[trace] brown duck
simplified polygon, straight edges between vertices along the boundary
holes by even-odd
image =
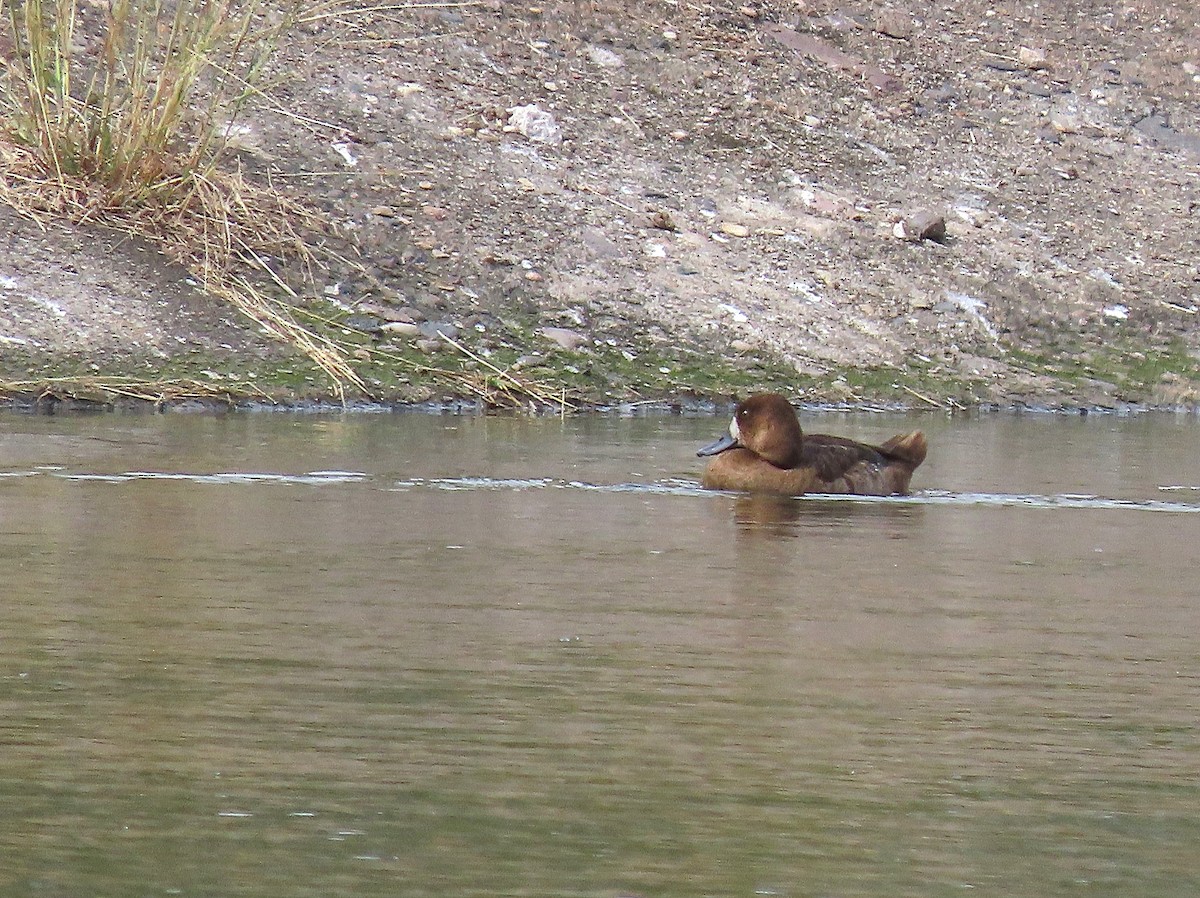
[[[701,478],[705,488],[796,495],[808,493],[834,493],[868,495],[907,494],[912,473],[926,459],[927,443],[921,430],[895,436],[878,447],[824,434],[803,434],[794,409],[784,397],[777,394],[756,394],[738,403],[727,434],[696,452],[700,456],[712,456]]]

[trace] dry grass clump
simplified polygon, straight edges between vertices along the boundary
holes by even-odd
[[[105,205],[141,204],[186,193],[188,173],[203,173],[214,166],[221,147],[219,119],[224,114],[235,115],[270,50],[269,40],[252,39],[255,6],[236,12],[226,0],[182,0],[169,18],[160,0],[114,0],[102,5],[84,3],[83,8],[91,13],[87,27],[79,28],[81,11],[74,0],[27,0],[8,6],[13,50],[8,88],[14,114],[11,130],[18,143],[29,148],[45,171],[63,182],[74,177],[104,187]],[[213,73],[207,103],[197,109],[191,105],[203,78]]]
[[[204,399],[232,405],[245,400],[270,401],[270,397],[260,391],[237,387],[212,384],[190,379],[147,380],[126,377],[93,376],[17,381],[0,381],[0,397],[24,397],[37,404],[53,401],[76,400],[89,403],[115,403],[124,400],[161,405],[181,400]]]
[[[256,186],[220,165],[230,127],[252,92],[283,25],[257,28],[257,4],[236,5],[228,0],[111,0],[78,4],[73,0],[16,0],[6,5],[11,51],[0,97],[4,110],[0,133],[0,200],[39,223],[45,215],[94,222],[150,239],[202,281],[208,293],[230,303],[314,360],[331,378],[339,394],[345,384],[367,392],[339,346],[297,322],[288,303],[269,297],[254,285],[272,256],[312,260],[303,235],[320,227],[317,217],[275,190]]]

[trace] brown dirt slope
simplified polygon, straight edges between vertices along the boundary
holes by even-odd
[[[240,164],[257,177],[271,177],[325,210],[354,242],[322,275],[320,297],[351,313],[399,323],[394,340],[415,339],[444,323],[485,353],[522,341],[539,354],[617,352],[626,358],[697,352],[737,365],[768,357],[794,367],[809,396],[857,397],[873,389],[855,370],[869,369],[932,393],[944,390],[983,399],[1106,404],[1126,398],[1166,404],[1195,402],[1200,388],[1200,231],[1200,47],[1194,6],[1150,0],[1123,3],[943,2],[886,6],[865,2],[503,2],[491,0],[315,18],[301,25],[274,62],[278,82],[238,139]],[[97,331],[90,342],[64,338],[59,348],[137,357],[146,344],[168,353],[197,338],[195,319]],[[32,338],[10,304],[21,290],[51,296],[46,280],[22,286],[20,240],[9,239],[0,341]],[[133,322],[146,316],[144,292],[163,282],[157,267],[138,254],[120,263]],[[113,279],[102,263],[76,266],[82,296]],[[68,274],[80,251],[68,243],[33,255]],[[930,224],[935,241],[914,235]],[[97,306],[100,319],[123,313]]]

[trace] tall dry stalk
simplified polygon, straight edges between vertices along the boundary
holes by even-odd
[[[66,190],[81,182],[102,188],[105,206],[186,196],[192,175],[207,175],[220,154],[229,122],[237,113],[275,43],[273,32],[254,32],[256,4],[234,7],[229,0],[179,0],[171,13],[162,0],[113,0],[99,8],[104,19],[100,34],[81,34],[76,0],[26,0],[8,5],[9,23],[14,50],[6,82],[9,139],[29,150],[38,164]]]

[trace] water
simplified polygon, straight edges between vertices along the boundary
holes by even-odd
[[[1199,424],[1191,418],[920,417],[932,448],[907,500],[751,499],[698,491],[696,449],[726,422],[686,418],[527,420],[413,416],[23,417],[0,417],[0,564],[5,573],[0,620],[0,895],[471,895],[1100,896],[1194,896],[1200,888],[1200,722]],[[894,416],[821,415],[814,427],[877,440],[914,424]]]

